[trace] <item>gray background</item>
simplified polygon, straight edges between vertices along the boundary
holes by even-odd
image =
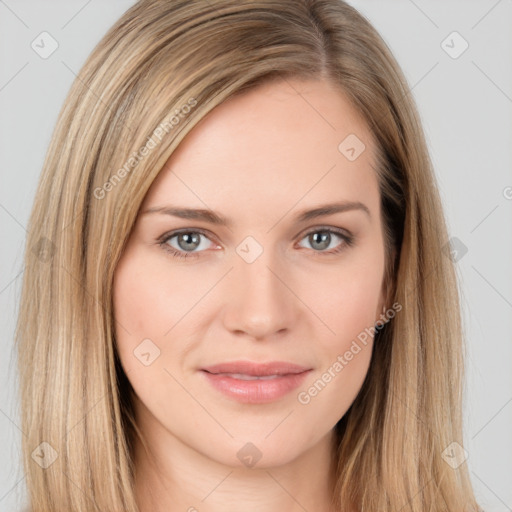
[[[512,275],[512,20],[512,0],[447,1],[439,2],[422,0],[352,1],[351,2],[372,22],[391,48],[405,72],[420,110],[448,219],[450,232],[467,250],[457,262],[468,350],[466,391],[464,404],[465,442],[470,472],[478,499],[487,512],[512,511],[512,371]],[[19,427],[16,372],[12,341],[23,269],[21,260],[28,218],[45,152],[65,95],[88,54],[110,26],[134,2],[126,0],[52,1],[0,0],[0,241],[0,330],[1,334],[0,390],[0,511],[18,511],[24,504],[25,484],[20,462],[20,442],[23,435]],[[30,45],[44,30],[58,42],[58,49],[46,59],[41,58]],[[463,47],[463,40],[452,37],[446,38],[456,30],[469,45],[465,53],[453,58]]]

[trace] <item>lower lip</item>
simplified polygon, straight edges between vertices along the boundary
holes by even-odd
[[[311,370],[306,371],[298,374],[289,374],[266,380],[242,380],[219,374],[213,374],[203,370],[202,372],[207,378],[211,385],[224,394],[243,403],[258,404],[271,402],[279,399],[286,395],[299,386],[304,380]]]

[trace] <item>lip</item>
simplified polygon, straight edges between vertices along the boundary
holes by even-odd
[[[280,399],[299,386],[312,369],[292,363],[279,361],[263,363],[257,363],[249,361],[234,361],[236,362],[223,363],[200,369],[213,387],[227,396],[243,403],[254,404],[268,403]],[[244,380],[242,376],[252,378],[252,380]]]
[[[288,362],[280,361],[276,361],[261,363],[239,360],[241,361],[226,362],[202,368],[203,370],[213,374],[227,373],[232,374],[242,374],[252,376],[287,375],[292,374],[299,374],[312,368],[310,368]]]

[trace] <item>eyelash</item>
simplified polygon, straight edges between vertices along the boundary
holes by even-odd
[[[165,251],[175,258],[185,258],[196,257],[203,251],[191,252],[179,251],[171,247],[167,242],[171,239],[181,234],[189,233],[195,233],[200,234],[209,239],[207,233],[200,229],[183,229],[185,230],[174,231],[163,235],[158,239],[158,243],[162,248]],[[331,255],[341,253],[345,248],[353,246],[354,240],[354,236],[350,234],[347,234],[342,230],[330,227],[317,227],[305,233],[301,240],[302,240],[312,234],[321,232],[322,233],[327,232],[339,236],[343,241],[337,248],[326,251],[317,251],[310,249],[318,255]]]

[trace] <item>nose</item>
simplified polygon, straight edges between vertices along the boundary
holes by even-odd
[[[226,292],[227,298],[224,311],[224,327],[231,332],[239,336],[244,334],[248,337],[260,340],[269,339],[277,335],[282,335],[293,326],[297,324],[300,313],[299,309],[301,303],[294,293],[290,273],[283,270],[283,265],[278,264],[275,259],[271,257],[270,251],[264,251],[255,261],[249,263],[236,256],[234,268],[229,274]]]

